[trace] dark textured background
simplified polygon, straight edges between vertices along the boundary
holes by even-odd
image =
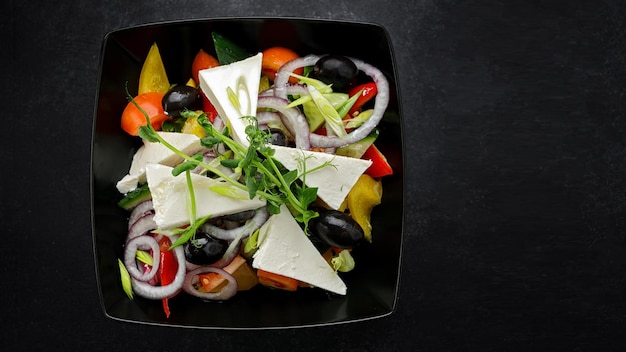
[[[0,257],[2,350],[48,350],[53,346],[69,350],[166,351],[201,350],[222,351],[397,351],[624,350],[626,322],[626,100],[626,10],[621,1],[342,1],[208,1],[194,0],[23,2],[12,0],[0,4],[2,107],[0,193],[0,228],[3,240]],[[375,22],[388,28],[396,53],[406,132],[407,207],[404,258],[397,311],[388,318],[339,326],[278,331],[212,331],[155,327],[115,322],[104,317],[99,304],[92,255],[89,194],[91,129],[101,41],[107,31],[136,24],[175,19],[239,16],[299,16]]]

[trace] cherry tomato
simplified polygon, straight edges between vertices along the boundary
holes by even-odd
[[[157,92],[145,92],[137,96],[132,100],[144,110],[148,117],[152,126],[156,130],[160,130],[163,122],[169,118],[165,113],[162,104],[162,99],[165,93]],[[121,128],[131,135],[138,136],[139,132],[139,126],[146,126],[146,116],[137,108],[133,102],[129,102],[123,112],[121,120]]]
[[[294,59],[299,58],[299,55],[294,51],[290,49],[282,47],[276,46],[267,49],[263,51],[262,66],[262,72],[268,76],[271,80],[275,79],[276,72],[286,63]],[[303,68],[299,68],[293,72],[301,76],[303,73]],[[296,83],[300,80],[294,77],[290,77],[289,80],[292,83]]]
[[[220,65],[217,59],[213,56],[204,51],[205,50],[200,49],[194,58],[192,65],[192,77],[197,85],[199,85],[199,79],[198,72],[201,70],[210,68],[215,67]]]

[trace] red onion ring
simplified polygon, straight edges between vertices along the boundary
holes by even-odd
[[[389,102],[390,93],[388,81],[382,72],[375,67],[360,60],[353,58],[348,58],[353,61],[359,70],[370,76],[377,86],[377,94],[374,101],[374,111],[370,118],[355,130],[343,137],[329,136],[325,136],[314,134],[310,134],[309,140],[310,146],[321,148],[335,148],[344,146],[358,141],[369,135],[382,119]],[[292,72],[296,69],[303,67],[315,65],[320,56],[311,55],[289,61],[279,69],[276,75],[274,92],[276,97],[286,99],[288,94],[288,80]]]
[[[149,299],[157,300],[171,297],[178,293],[182,289],[185,279],[186,270],[184,250],[182,246],[178,246],[173,249],[178,265],[178,269],[174,279],[170,284],[163,286],[154,286],[144,282],[136,280],[131,278],[133,290],[139,296]],[[175,238],[171,239],[175,242]]]
[[[282,124],[281,118],[280,117],[278,113],[271,111],[259,111],[256,116],[257,120],[259,126],[271,124],[271,123],[278,124]]]
[[[283,88],[286,90],[286,94],[289,95],[307,96],[311,95],[305,85],[301,84],[288,84]],[[267,96],[277,96],[275,88],[268,88],[260,93],[258,97]]]
[[[377,87],[377,94],[374,101],[374,110],[372,115],[359,127],[343,137],[329,136],[325,136],[314,134],[310,134],[310,141],[312,146],[320,148],[333,148],[340,147],[357,142],[371,133],[373,129],[377,126],[382,119],[389,102],[390,94],[389,84],[383,73],[373,66],[357,59],[350,58],[355,64],[357,68],[372,78]]]
[[[275,91],[275,96],[280,98],[287,99],[288,91],[287,93],[288,81],[291,73],[296,69],[309,66],[313,66],[318,61],[320,57],[315,55],[308,55],[308,56],[297,58],[290,61],[286,63],[278,70],[274,81]]]
[[[131,211],[128,222],[128,229],[140,218],[154,211],[152,200],[146,200],[136,205]]]
[[[258,98],[258,108],[270,108],[275,110],[280,113],[281,119],[288,130],[295,138],[296,147],[305,150],[310,150],[310,145],[309,137],[310,135],[309,126],[303,114],[295,107],[288,108],[287,105],[289,104],[288,100],[279,97],[263,96]]]
[[[155,239],[151,236],[143,235],[134,238],[128,241],[125,246],[124,253],[124,264],[131,277],[135,280],[144,282],[153,279],[157,272],[159,267],[159,246]],[[138,249],[145,250],[151,250],[152,256],[152,261],[153,261],[151,270],[146,272],[140,271],[137,266],[136,253]]]
[[[157,229],[157,225],[153,219],[154,217],[154,212],[150,212],[145,214],[135,221],[130,227],[128,231],[127,237],[127,241],[140,236],[145,235],[154,230]]]
[[[190,295],[204,299],[213,300],[227,300],[236,294],[238,285],[236,279],[230,274],[222,269],[211,267],[203,266],[187,273],[184,281],[183,290]],[[227,285],[218,292],[201,292],[197,290],[195,286],[199,282],[198,275],[209,272],[216,273],[224,277],[227,281]]]
[[[239,237],[242,239],[246,238],[264,224],[269,217],[269,211],[264,207],[263,207],[256,210],[254,216],[243,225],[234,229],[226,230],[209,223],[205,223],[200,227],[200,231],[208,233],[214,237],[221,240],[232,241]]]

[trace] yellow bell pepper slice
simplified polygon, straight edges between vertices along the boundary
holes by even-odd
[[[362,174],[357,181],[347,196],[347,205],[350,215],[363,229],[366,241],[372,242],[372,235],[371,237],[372,227],[370,221],[372,209],[377,205],[381,203],[383,190],[381,181],[373,178],[366,174]]]
[[[193,134],[200,138],[202,138],[206,137],[206,135],[203,127],[198,123],[198,119],[197,116],[193,116],[186,119],[184,124],[181,130],[182,133]],[[202,111],[197,111],[198,115],[202,113]]]
[[[139,78],[138,95],[147,92],[156,92],[165,93],[169,90],[170,84],[165,69],[157,44],[153,43],[143,64]]]

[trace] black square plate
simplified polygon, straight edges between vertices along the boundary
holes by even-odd
[[[387,32],[378,25],[359,23],[303,19],[244,18],[240,19],[204,19],[151,24],[117,30],[106,35],[103,41],[99,81],[95,110],[92,153],[92,222],[96,275],[104,312],[109,318],[140,323],[201,328],[248,329],[297,327],[342,323],[386,316],[394,312],[399,281],[403,231],[404,195],[402,123],[398,99],[396,74],[393,53]],[[389,107],[379,127],[381,132],[376,144],[386,156],[394,169],[394,175],[383,178],[384,192],[382,203],[372,213],[373,243],[354,252],[357,268],[342,276],[348,288],[347,296],[334,296],[317,289],[305,289],[292,293],[259,287],[239,293],[230,300],[219,303],[206,303],[182,293],[170,300],[171,317],[165,318],[160,301],[151,301],[136,297],[132,301],[122,291],[117,261],[122,255],[127,226],[127,213],[116,205],[121,197],[114,186],[127,172],[134,153],[140,144],[138,137],[131,137],[120,129],[120,115],[126,104],[125,87],[135,92],[141,67],[150,46],[155,41],[158,45],[171,83],[185,83],[190,76],[191,62],[199,49],[212,50],[211,34],[214,30],[254,53],[275,45],[286,46],[301,54],[339,54],[358,58],[379,68],[388,78],[391,90]]]

